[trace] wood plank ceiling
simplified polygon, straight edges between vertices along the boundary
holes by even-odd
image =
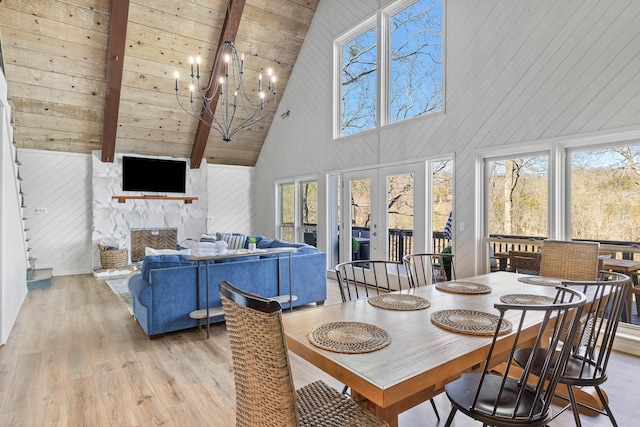
[[[9,99],[13,109],[14,139],[18,147],[78,153],[89,153],[103,148],[103,133],[106,148],[115,141],[115,152],[192,158],[192,166],[198,166],[197,155],[192,157],[198,121],[181,110],[176,101],[174,71],[178,70],[182,75],[181,84],[187,86],[188,56],[201,55],[204,70],[211,70],[227,10],[227,0],[0,0],[0,32]],[[258,73],[272,66],[278,78],[278,101],[282,95],[318,4],[319,0],[246,0],[235,41],[238,52],[245,52],[245,79],[256,82]],[[225,143],[217,132],[210,131],[203,154],[208,163],[254,166],[272,121],[272,115],[247,130],[236,134],[232,142]],[[123,59],[118,53],[117,43],[123,29],[110,36],[112,3],[114,20],[127,20]],[[105,113],[106,101],[116,106],[114,118]],[[113,86],[119,66],[122,74],[120,86]],[[119,90],[119,102],[108,101]],[[128,13],[120,9],[128,4]]]

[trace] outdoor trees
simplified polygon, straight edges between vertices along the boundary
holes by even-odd
[[[351,38],[341,45],[340,77],[341,81],[341,122],[340,135],[347,135],[373,128],[380,122],[386,124],[431,112],[440,111],[443,105],[442,94],[442,0],[419,0],[400,11],[388,15],[387,26],[380,28],[372,21],[371,28]],[[380,90],[377,85],[380,69],[389,69]],[[389,43],[389,52],[387,57],[387,50],[378,46],[379,34]],[[377,110],[378,99],[387,99],[388,104],[381,107],[381,112]],[[381,58],[385,61],[388,67],[380,67]],[[386,94],[382,97],[379,90]]]
[[[607,241],[640,242],[640,146],[622,146],[602,149],[569,151],[568,174],[570,185],[567,189],[567,196],[571,198],[569,208],[571,238]],[[529,237],[548,237],[548,155],[492,160],[488,165],[488,200],[489,234]]]

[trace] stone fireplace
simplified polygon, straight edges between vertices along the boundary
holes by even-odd
[[[94,270],[100,267],[98,244],[104,240],[116,241],[122,247],[126,247],[129,251],[130,262],[132,253],[132,230],[138,229],[149,230],[151,238],[153,230],[175,230],[175,242],[178,243],[188,238],[198,239],[206,230],[208,199],[206,162],[203,161],[199,169],[187,169],[185,196],[194,196],[199,198],[191,203],[186,203],[182,200],[142,199],[129,199],[122,203],[112,197],[124,195],[122,188],[122,154],[117,154],[113,163],[102,163],[100,151],[93,151],[92,156],[93,217],[92,241],[94,250],[93,257]],[[126,195],[145,195],[138,192],[126,192]],[[174,240],[167,240],[167,244],[172,244]]]

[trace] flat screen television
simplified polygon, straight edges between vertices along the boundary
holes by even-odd
[[[123,156],[122,165],[122,187],[123,191],[129,191],[179,193],[185,193],[186,177],[186,161]]]

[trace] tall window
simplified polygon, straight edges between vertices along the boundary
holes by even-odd
[[[391,123],[431,112],[442,111],[442,3],[438,0],[421,0],[390,17],[389,27],[390,39],[390,114],[389,119]]]
[[[318,210],[318,194],[317,181],[304,181],[300,183],[300,202],[302,228],[303,238],[303,242],[315,246],[317,245],[317,232]]]
[[[487,161],[488,187],[488,227],[489,235],[539,237],[548,237],[548,177],[549,161],[547,155],[533,155],[535,156],[491,160]]]
[[[451,158],[442,160],[435,160],[430,162],[430,167],[432,175],[431,191],[432,195],[432,222],[431,226],[433,233],[433,252],[440,252],[448,246],[450,246],[455,231],[451,226],[450,220],[453,213],[453,171]]]
[[[295,188],[293,183],[288,183],[284,184],[280,184],[279,190],[280,196],[280,215],[279,238],[288,241],[295,241]]]
[[[337,108],[340,108],[337,135],[344,136],[420,115],[443,110],[443,51],[442,46],[443,0],[401,0],[380,12],[375,26],[373,17],[336,43],[340,53],[339,74],[340,81]],[[388,41],[382,50],[378,48],[381,39]]]
[[[342,86],[342,118],[341,135],[347,135],[376,127],[377,68],[377,30],[373,28],[345,44],[342,48],[342,78],[341,82]]]

